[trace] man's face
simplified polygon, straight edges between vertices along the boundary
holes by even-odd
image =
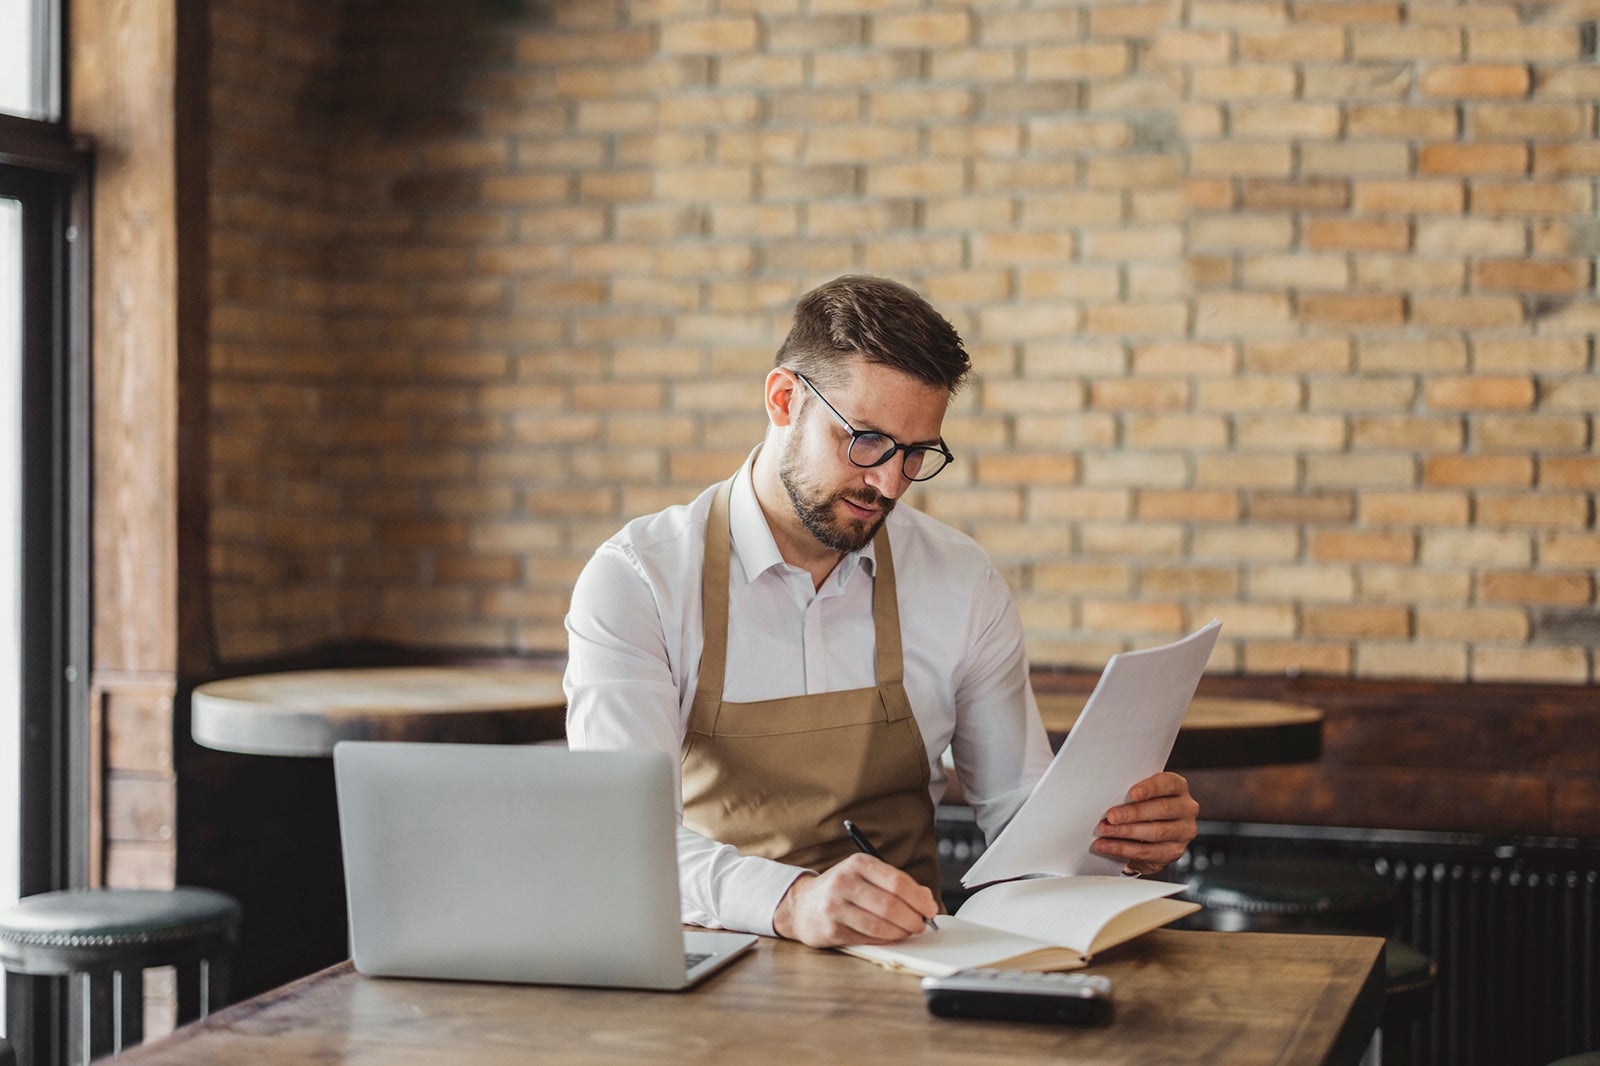
[[[800,405],[779,460],[779,477],[802,524],[823,546],[838,552],[853,552],[867,545],[910,483],[902,474],[900,452],[878,467],[860,468],[848,459],[851,436],[810,389],[796,381],[795,401]],[[880,432],[903,444],[936,444],[948,402],[947,391],[881,365],[858,362],[842,385],[822,386],[829,400],[856,430]]]

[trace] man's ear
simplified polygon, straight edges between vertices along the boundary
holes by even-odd
[[[766,377],[764,399],[770,425],[777,427],[787,427],[793,422],[800,384],[793,372],[781,367],[775,367]]]

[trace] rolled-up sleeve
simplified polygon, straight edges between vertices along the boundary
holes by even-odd
[[[951,749],[963,793],[987,839],[992,841],[1017,812],[1049,764],[1052,754],[1031,685],[1020,614],[1002,577],[991,567],[970,601],[969,630],[973,636],[960,667],[955,692],[956,725]]]
[[[614,539],[601,547],[579,575],[566,619],[568,658],[564,684],[567,701],[567,740],[573,749],[608,750],[627,748],[663,751],[679,769],[686,718],[688,665],[673,662],[677,634],[669,635],[659,595],[639,559],[626,543]],[[682,826],[681,779],[673,794],[679,822],[677,834],[681,915],[690,924],[773,935],[771,917],[801,868],[743,854]]]

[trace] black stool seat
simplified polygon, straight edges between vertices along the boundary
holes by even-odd
[[[237,940],[242,909],[226,894],[203,888],[181,887],[170,890],[82,889],[45,893],[28,897],[0,915],[0,964],[6,972],[7,1030],[24,1066],[38,1062],[27,1033],[39,980],[78,975],[88,984],[85,1048],[75,1049],[74,1062],[113,1053],[143,1040],[143,969],[168,966],[176,968],[179,1023],[200,1018],[225,1003],[231,956]]]
[[[1385,944],[1385,969],[1386,975],[1385,998],[1382,1020],[1383,1024],[1390,1027],[1411,1022],[1427,1016],[1431,1008],[1433,990],[1437,976],[1437,966],[1432,958],[1408,944],[1390,937]]]
[[[1249,859],[1214,866],[1190,878],[1183,897],[1202,904],[1203,910],[1190,918],[1190,927],[1230,931],[1344,932],[1387,937],[1394,925],[1394,887],[1388,879],[1370,869],[1334,861],[1311,859]]]

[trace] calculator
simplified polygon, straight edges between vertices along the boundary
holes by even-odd
[[[924,978],[921,982],[928,1010],[939,1017],[1034,1022],[1064,1025],[1090,1026],[1108,1024],[1112,1013],[1112,982],[1104,976],[1069,973],[1041,973],[973,967],[947,976]]]

